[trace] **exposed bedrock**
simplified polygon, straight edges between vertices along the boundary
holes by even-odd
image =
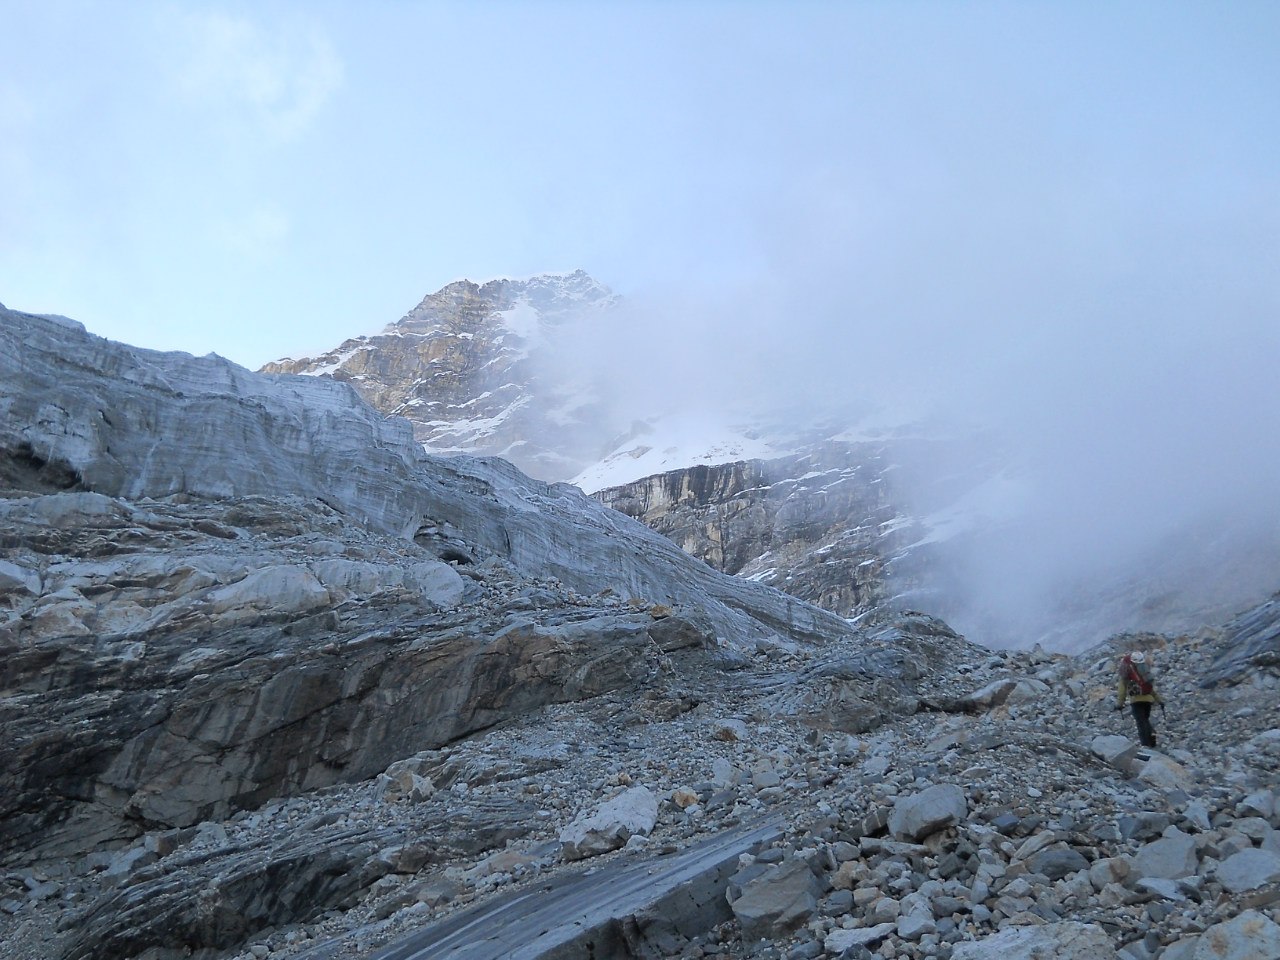
[[[461,548],[469,558],[502,557],[526,576],[552,576],[584,594],[608,589],[655,603],[695,609],[710,620],[722,644],[743,643],[784,633],[811,641],[849,632],[841,618],[741,579],[721,576],[640,524],[586,497],[570,485],[535,482],[503,460],[431,457],[422,452],[407,421],[373,411],[348,385],[323,378],[253,374],[215,355],[200,358],[128,347],[87,334],[79,324],[6,311],[0,321],[0,459],[13,479],[42,482],[41,493],[60,483],[119,498],[284,496],[325,503],[352,524],[419,542],[451,556]]]
[[[675,616],[656,620],[647,612],[588,607],[514,614],[488,613],[470,607],[431,614],[404,604],[347,612],[340,627],[330,616],[300,622],[293,632],[268,623],[234,627],[209,635],[156,630],[135,641],[81,637],[4,644],[5,674],[0,716],[9,735],[0,746],[0,853],[6,860],[73,855],[156,828],[185,826],[257,806],[271,798],[376,775],[396,759],[440,745],[541,705],[588,697],[639,682],[651,674],[663,653],[712,640],[703,627]]]

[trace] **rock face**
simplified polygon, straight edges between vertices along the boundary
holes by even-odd
[[[155,502],[142,508],[96,494],[74,493],[0,502],[0,529],[42,563],[43,595],[22,595],[0,632],[6,738],[0,749],[10,779],[0,801],[0,852],[7,858],[75,855],[105,841],[128,839],[146,829],[187,826],[292,793],[374,775],[402,756],[437,746],[541,704],[594,695],[645,679],[666,652],[716,643],[705,628],[675,615],[657,619],[620,601],[585,603],[550,585],[538,589],[539,609],[524,612],[519,578],[494,561],[465,577],[410,541],[371,537],[320,504],[246,499],[196,507]],[[94,547],[127,542],[129,553],[101,556]],[[42,526],[57,500],[59,527]],[[501,599],[485,604],[481,581]],[[77,558],[68,536],[89,550]]]
[[[1280,666],[1280,594],[1243,613],[1224,627],[1217,642],[1221,649],[1202,681],[1202,686],[1211,687],[1218,684],[1239,682],[1258,670]]]
[[[254,375],[218,357],[194,358],[123,347],[47,319],[9,312],[0,326],[0,449],[11,473],[34,477],[40,490],[52,483],[130,500],[179,496],[210,499],[252,496],[298,497],[330,506],[350,523],[367,524],[376,531],[414,540],[444,560],[476,561],[497,556],[527,576],[552,576],[585,595],[607,590],[671,607],[697,610],[724,643],[787,632],[816,637],[848,629],[839,618],[738,579],[716,575],[659,536],[582,496],[575,488],[532,481],[503,460],[439,459],[423,453],[404,420],[383,417],[361,402],[350,386],[327,379]]]
[[[600,491],[593,496],[617,510],[641,521],[716,569],[778,587],[788,593],[849,617],[865,613],[885,600],[890,561],[921,533],[900,519],[891,491],[891,454],[884,444],[827,445],[806,455],[682,469]]]
[[[606,323],[616,297],[582,271],[566,276],[541,276],[527,281],[495,280],[480,285],[460,280],[423,299],[412,311],[378,335],[355,338],[318,357],[281,360],[264,366],[263,372],[319,376],[350,384],[374,407],[409,420],[415,437],[434,453],[503,457],[534,477],[551,481],[567,479],[604,453],[613,429],[599,420],[590,396],[545,376],[541,366],[562,328],[572,323]]]

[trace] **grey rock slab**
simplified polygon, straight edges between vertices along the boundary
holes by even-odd
[[[815,913],[821,888],[811,868],[804,860],[793,859],[772,867],[745,885],[740,896],[731,905],[734,916],[741,926],[744,937],[750,940],[781,937],[796,929]]]
[[[1147,892],[1163,899],[1178,902],[1184,902],[1188,899],[1184,891],[1177,881],[1153,877],[1141,877],[1134,885],[1135,889],[1141,892]]]
[[[1280,597],[1273,597],[1237,617],[1224,628],[1224,635],[1217,646],[1218,651],[1212,662],[1201,678],[1200,685],[1207,688],[1225,682],[1230,682],[1254,670],[1256,663],[1265,659],[1273,663],[1280,649]]]
[[[4,560],[0,559],[0,596],[10,592],[19,592],[31,595],[38,595],[41,590],[42,581],[39,572],[23,566]]]
[[[896,933],[897,925],[893,922],[886,922],[867,927],[833,930],[823,941],[824,949],[829,953],[837,956],[854,947],[872,945]]]
[[[963,821],[969,812],[964,790],[955,784],[940,784],[918,793],[898,798],[890,815],[888,826],[893,836],[901,840],[918,841],[938,831]]]
[[[0,757],[13,778],[0,793],[0,860],[80,855],[103,843],[130,839],[139,818],[161,827],[182,827],[219,818],[266,799],[376,776],[395,761],[547,704],[583,698],[643,682],[653,669],[655,621],[646,613],[602,613],[573,621],[513,626],[492,634],[465,611],[453,619],[408,622],[363,632],[329,648],[279,631],[228,630],[194,650],[186,633],[149,637],[142,660],[106,659],[95,642],[59,642],[55,668],[36,650],[27,661],[10,656],[3,676],[50,689],[43,693],[38,711],[0,698],[0,722],[14,734],[0,745]]]
[[[1199,937],[1198,935],[1192,934],[1181,938],[1167,946],[1161,956],[1161,960],[1194,960],[1194,956]]]
[[[1140,780],[1159,788],[1171,791],[1176,790],[1186,792],[1194,788],[1195,778],[1187,768],[1175,760],[1156,751],[1150,751],[1147,760],[1141,760],[1141,753],[1134,765],[1133,774]]]
[[[1237,814],[1241,816],[1255,816],[1263,818],[1270,818],[1276,812],[1276,794],[1271,790],[1261,790],[1246,796],[1237,806]]]
[[[1009,928],[979,941],[958,944],[952,954],[952,960],[1116,960],[1117,954],[1109,936],[1099,926],[1071,921],[1063,921],[1039,926]]]
[[[391,844],[391,831],[347,831],[336,828],[280,837],[273,844],[232,846],[213,852],[191,852],[163,869],[154,865],[135,872],[125,887],[106,893],[62,920],[69,936],[59,960],[93,960],[106,956],[131,957],[153,950],[232,949],[263,928],[310,919],[329,908],[347,902],[375,879],[366,870],[378,850]]]
[[[1280,855],[1266,850],[1250,848],[1239,852],[1227,858],[1217,867],[1217,877],[1226,889],[1234,893],[1241,893],[1280,880]]]
[[[1196,841],[1193,836],[1176,831],[1170,835],[1143,845],[1131,858],[1131,875],[1138,877],[1150,877],[1174,880],[1195,874],[1197,865]]]
[[[1138,744],[1126,737],[1115,735],[1100,735],[1093,738],[1090,744],[1090,751],[1110,765],[1120,770],[1127,772],[1138,754],[1139,748]]]
[[[372,960],[566,960],[586,956],[628,956],[630,950],[642,948],[649,926],[693,937],[732,917],[724,889],[741,855],[782,836],[781,821],[772,820],[722,833],[667,859],[617,860],[591,868],[569,870],[526,890],[514,891],[409,935],[375,954]],[[302,953],[297,960],[336,960],[350,955],[340,939]]]
[[[1032,872],[1046,876],[1051,880],[1059,880],[1075,872],[1088,869],[1090,865],[1088,860],[1079,852],[1069,847],[1064,846],[1044,849],[1029,857],[1028,866]]]

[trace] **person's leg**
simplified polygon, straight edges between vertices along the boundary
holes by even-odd
[[[1131,708],[1137,726],[1140,743],[1144,746],[1151,747],[1155,746],[1154,734],[1150,722],[1150,716],[1151,704],[1147,702],[1132,702]]]

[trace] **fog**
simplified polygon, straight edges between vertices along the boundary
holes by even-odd
[[[1171,169],[1130,171],[1131,180],[1057,179],[1003,182],[976,169],[867,194],[828,181],[759,213],[753,270],[714,285],[688,280],[630,297],[622,318],[582,330],[562,362],[597,370],[619,418],[685,409],[782,411],[801,429],[836,409],[873,412],[881,425],[925,427],[935,435],[984,438],[904,479],[907,508],[925,512],[937,504],[910,501],[938,475],[997,463],[1016,483],[1017,497],[943,552],[951,595],[940,607],[986,643],[1021,643],[1053,633],[1064,605],[1103,604],[1099,592],[1116,591],[1118,607],[1105,610],[1106,628],[1168,627],[1195,590],[1220,599],[1223,610],[1280,587],[1280,384],[1280,205],[1264,183],[1216,182]],[[1056,636],[1056,646],[1077,646],[1094,637]],[[1131,581],[1148,584],[1127,601],[1120,586]],[[1145,597],[1147,609],[1125,610]]]

